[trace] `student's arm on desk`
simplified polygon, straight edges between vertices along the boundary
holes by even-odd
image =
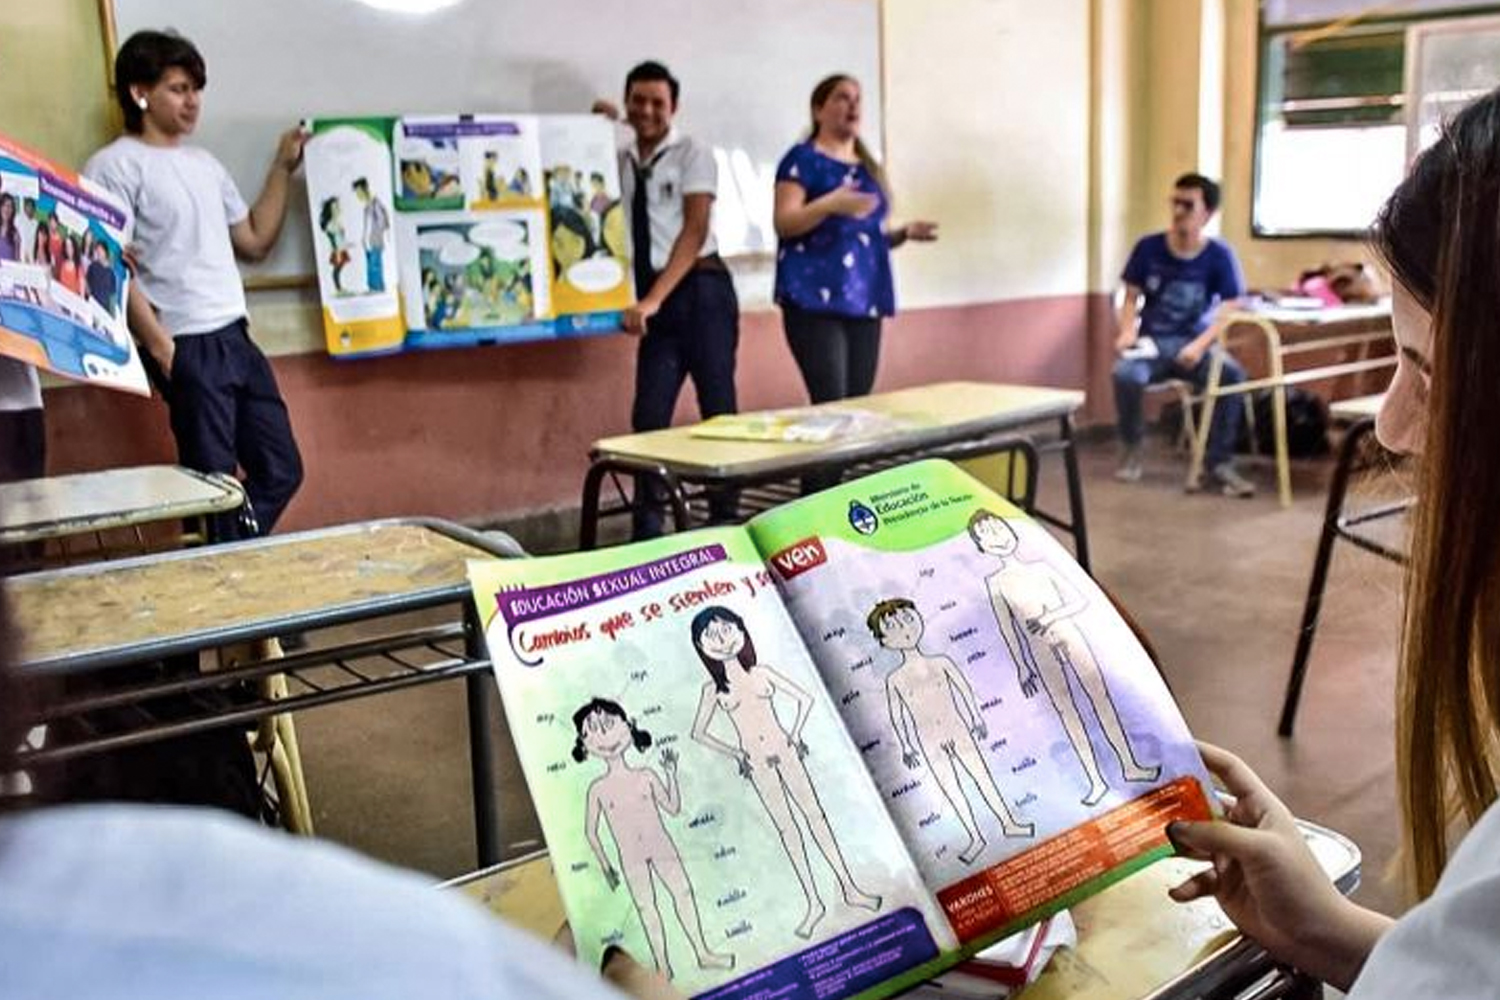
[[[1170,823],[1167,834],[1182,855],[1214,865],[1171,891],[1172,898],[1182,903],[1211,895],[1240,930],[1264,947],[1272,956],[1342,990],[1349,990],[1379,938],[1393,922],[1389,918],[1361,907],[1344,898],[1331,883],[1303,839],[1291,812],[1241,759],[1217,747],[1199,743],[1206,766],[1237,799],[1223,822]]]
[[[695,266],[708,235],[714,195],[709,193],[688,193],[683,196],[683,225],[672,247],[667,263],[656,278],[646,296],[635,305],[626,309],[623,320],[626,331],[635,334],[645,334],[648,320],[659,311],[665,300]]]
[[[1126,282],[1121,304],[1117,312],[1117,335],[1114,346],[1117,353],[1124,352],[1134,345],[1138,338],[1138,318],[1139,300],[1143,290],[1137,286]]]
[[[286,215],[290,177],[301,163],[306,135],[300,128],[292,128],[281,135],[274,159],[260,194],[246,217],[231,227],[231,239],[235,252],[240,258],[252,262],[262,261],[276,244]]]

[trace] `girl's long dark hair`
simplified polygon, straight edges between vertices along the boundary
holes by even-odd
[[[1500,437],[1500,90],[1475,101],[1452,120],[1437,143],[1419,158],[1380,214],[1372,241],[1399,283],[1427,309],[1432,319],[1431,386],[1408,576],[1397,695],[1397,770],[1408,882],[1420,898],[1431,893],[1448,858],[1450,832],[1456,819],[1472,825],[1496,799],[1496,741],[1500,731],[1500,463],[1495,462],[1496,439]]]
[[[727,693],[729,689],[728,680],[723,663],[706,654],[702,649],[701,638],[708,625],[717,620],[730,622],[740,629],[744,637],[744,644],[736,659],[746,673],[756,665],[757,660],[753,642],[742,618],[724,606],[709,606],[695,616],[691,623],[691,635],[695,650],[713,681],[716,690],[720,693]]]

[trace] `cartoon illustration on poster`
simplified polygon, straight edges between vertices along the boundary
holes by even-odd
[[[410,265],[403,273],[403,289],[409,326],[408,346],[416,347],[452,346],[461,343],[501,342],[550,336],[551,326],[542,212],[532,210],[509,210],[480,213],[424,213],[402,219]]]
[[[537,118],[529,116],[475,116],[459,136],[459,159],[466,205],[473,210],[544,206]]]
[[[333,356],[379,353],[400,350],[406,333],[397,292],[397,257],[394,246],[394,223],[390,141],[394,118],[323,119],[309,123],[312,134],[305,149],[306,177],[328,352]]]
[[[393,150],[395,165],[396,207],[404,211],[460,209],[465,204],[459,151],[459,121],[453,117],[427,118],[405,117],[397,122],[393,139]]]
[[[548,116],[540,121],[541,152],[548,208],[553,279],[553,301],[560,335],[618,328],[621,312],[634,301],[630,263],[629,226],[621,199],[614,127],[600,116]]]
[[[122,258],[127,222],[126,208],[100,187],[0,136],[0,352],[67,378],[147,395],[149,390],[145,374],[126,324],[125,304],[129,275]]]

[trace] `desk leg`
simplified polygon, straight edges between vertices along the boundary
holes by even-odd
[[[491,722],[496,716],[497,698],[493,676],[488,672],[468,674],[465,678],[468,713],[472,793],[477,851],[479,869],[492,866],[501,862],[501,851],[494,765],[494,742],[492,737]],[[480,624],[472,600],[465,603],[465,653],[472,659],[484,659],[486,655]]]
[[[1075,555],[1078,562],[1085,572],[1091,573],[1091,567],[1081,477],[1077,456],[1072,416],[1068,415],[1061,419],[1061,436],[1064,443],[1064,455]]]
[[[1350,477],[1363,438],[1373,430],[1373,421],[1367,419],[1356,424],[1346,432],[1329,490],[1324,519],[1297,639],[1297,643],[1278,727],[1278,736],[1291,737],[1310,657],[1310,653],[1319,619],[1334,542],[1338,536],[1339,524]]]
[[[1207,382],[1201,395],[1203,400],[1202,411],[1199,415],[1186,484],[1191,491],[1201,488],[1207,447],[1220,385],[1222,365],[1222,352],[1228,349],[1221,343],[1212,356]]]
[[[1275,438],[1279,501],[1283,509],[1292,506],[1292,496],[1290,478],[1286,409],[1286,388],[1281,382],[1281,374],[1278,370],[1278,383],[1273,390],[1273,423]],[[1253,398],[1247,395],[1246,405],[1253,405]]]
[[[586,473],[580,509],[579,544],[580,551],[588,551],[596,548],[602,483],[607,470],[603,463],[593,462]]]

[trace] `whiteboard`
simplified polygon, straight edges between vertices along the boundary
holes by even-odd
[[[192,40],[203,54],[209,71],[202,115],[193,140],[221,158],[248,200],[259,192],[279,133],[305,117],[379,114],[586,111],[598,96],[620,102],[624,76],[632,65],[646,58],[662,60],[683,83],[677,124],[715,147],[721,174],[714,223],[724,254],[754,253],[775,247],[770,222],[774,167],[780,156],[807,131],[809,93],[818,80],[833,72],[850,73],[862,82],[864,111],[863,136],[872,149],[881,150],[879,0],[289,0],[115,0],[118,42],[141,28],[172,28]],[[251,276],[311,275],[314,269],[305,193],[299,181],[278,250],[265,262],[245,270]],[[390,7],[441,7],[424,14],[400,13]]]

